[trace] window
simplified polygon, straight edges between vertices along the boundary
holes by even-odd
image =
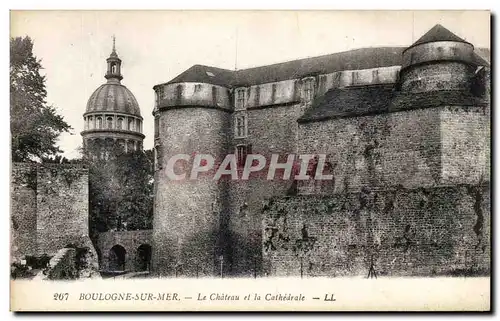
[[[194,91],[195,93],[201,90],[201,84],[196,84],[194,88]]]
[[[133,130],[133,128],[134,120],[131,118],[129,118],[128,123],[128,130]]]
[[[93,117],[91,116],[89,118],[88,116],[89,127],[87,128],[91,129],[94,129]]]
[[[121,118],[118,118],[117,123],[117,128],[119,129],[123,129],[123,118],[119,117]]]
[[[159,86],[161,87],[158,87],[156,93],[157,104],[158,106],[163,98],[164,94],[164,90],[163,86]]]
[[[140,120],[137,119],[136,122],[136,131],[140,132]]]
[[[154,137],[157,138],[159,137],[160,127],[159,129],[160,123],[160,119],[158,115],[156,115],[154,119]]]
[[[238,145],[236,148],[236,156],[238,167],[243,167],[245,164],[245,160],[246,162],[247,155],[252,153],[251,149],[251,145]]]
[[[97,119],[97,128],[100,129],[104,126],[103,125],[102,119],[103,118],[99,117]]]
[[[415,61],[415,53],[413,52],[411,52],[410,57],[410,64],[413,64]]]
[[[313,100],[314,96],[314,79],[310,78],[309,78],[304,81],[304,101],[306,102],[310,102]]]
[[[157,170],[161,170],[162,168],[162,153],[160,140],[157,137],[155,140],[154,152],[155,160],[155,169]]]
[[[236,108],[244,108],[245,106],[245,89],[238,89],[236,92]]]
[[[237,115],[235,119],[235,137],[239,138],[248,136],[247,135],[247,127],[246,116],[244,115]]]
[[[116,63],[112,63],[111,66],[111,73],[115,74],[117,71],[117,67]]]
[[[107,127],[108,129],[112,129],[113,127],[113,118],[111,117],[107,117]]]

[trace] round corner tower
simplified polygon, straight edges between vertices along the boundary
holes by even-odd
[[[198,175],[198,179],[190,179],[190,172],[195,154],[208,154],[214,157],[216,164],[220,164],[228,151],[231,114],[230,93],[227,87],[219,85],[211,77],[217,78],[216,71],[206,71],[204,66],[194,66],[167,84],[154,85],[156,101],[153,113],[155,121],[155,196],[154,209],[152,273],[162,276],[205,276],[219,273],[220,261],[224,260],[225,228],[227,221],[227,183],[213,179],[213,175]],[[186,175],[184,179],[174,180],[168,175],[169,165],[173,165],[173,170],[176,175]],[[169,160],[179,155],[184,155],[188,160],[178,160],[169,164]]]
[[[113,48],[110,56],[106,59],[107,63],[107,71],[105,75],[107,82],[96,89],[87,102],[86,110],[83,115],[84,121],[84,131],[81,132],[85,154],[91,158],[107,159],[113,149],[117,147],[126,152],[138,150],[142,150],[144,136],[142,132],[142,125],[143,119],[140,112],[139,104],[131,91],[121,84],[123,77],[121,73],[121,61],[116,52],[114,38],[113,40]]]
[[[413,93],[425,92],[441,90],[469,90],[470,86],[470,77],[475,69],[473,62],[473,57],[474,49],[473,45],[467,42],[440,25],[436,25],[403,52],[403,57],[402,66],[400,74],[401,84],[401,90],[406,92]]]

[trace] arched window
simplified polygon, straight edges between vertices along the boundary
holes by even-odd
[[[111,117],[107,117],[107,127],[108,129],[112,129],[113,127],[113,118]]]
[[[108,268],[109,271],[124,271],[125,269],[126,251],[124,247],[120,245],[117,244],[110,249],[108,257],[109,257]]]
[[[123,129],[123,118],[119,117],[121,118],[118,118],[117,123],[117,128],[119,129]]]
[[[128,130],[133,130],[134,120],[133,118],[129,118],[128,123]]]
[[[112,63],[111,66],[111,73],[113,73],[113,74],[117,72],[117,67],[116,63]]]
[[[88,128],[90,129],[94,129],[94,125],[93,118],[91,115],[89,118],[88,116],[88,121],[89,125]]]
[[[138,247],[137,251],[137,267],[139,271],[149,271],[150,267],[151,256],[152,250],[151,246],[148,244],[143,244]]]
[[[102,129],[103,125],[102,119],[103,118],[99,117],[97,119],[97,127],[98,129]]]

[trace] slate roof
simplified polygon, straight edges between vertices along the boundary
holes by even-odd
[[[395,90],[393,85],[374,85],[372,86],[364,86],[340,88],[332,89],[319,98],[313,104],[297,121],[302,122],[316,121],[334,118],[361,115],[382,113],[387,111],[394,95]]]
[[[231,87],[246,86],[280,81],[299,78],[314,75],[332,73],[337,71],[366,69],[401,65],[401,57],[404,47],[379,47],[375,48],[364,48],[326,55],[301,59],[280,63],[235,71],[207,66],[201,65],[195,65],[185,71],[173,79],[166,83],[167,84],[186,82],[200,82]]]
[[[275,64],[235,71],[231,70],[202,65],[194,65],[165,84],[170,84],[186,82],[198,82],[229,87],[241,87],[293,79],[302,78],[307,76],[332,73],[338,71],[367,69],[394,66],[400,66],[402,62],[402,52],[406,49],[403,47],[381,47],[377,48],[366,48],[358,49],[327,55],[296,60]],[[489,63],[479,56],[478,54],[474,53],[473,60],[474,64],[482,66],[489,66]]]
[[[311,107],[310,107],[297,122],[309,122],[318,121],[335,118],[351,117],[406,110],[409,109],[415,109],[457,105],[464,106],[482,106],[487,105],[485,101],[477,97],[472,95],[469,91],[447,90],[419,93],[410,93],[404,94],[395,90],[394,86],[390,85],[375,85],[371,86],[350,87],[339,89],[331,89],[322,97],[315,101]]]
[[[367,69],[402,65],[402,53],[409,48],[424,43],[439,41],[452,41],[468,43],[438,23],[409,47],[377,47],[357,49],[326,55],[295,60],[286,62],[240,70],[236,71],[201,65],[194,65],[165,84],[170,84],[186,82],[200,82],[229,87],[242,87],[299,78],[316,75],[332,73],[338,71]],[[474,53],[472,62],[477,65],[484,66],[490,66],[478,53]]]
[[[169,84],[187,82],[196,82],[207,83],[211,84],[216,85],[226,86],[232,83],[234,78],[234,71],[230,70],[207,66],[201,65],[194,65],[173,79],[166,83]]]
[[[441,25],[437,24],[409,47],[411,47],[422,44],[426,43],[442,41],[450,41],[468,43],[468,42],[461,38],[456,35]]]
[[[374,48],[364,48],[310,58],[301,59],[287,62],[264,66],[240,70],[236,72],[235,82],[231,85],[252,85],[305,77],[311,75],[326,74],[346,70],[355,70],[394,66],[401,65],[401,57],[404,47],[376,47]]]
[[[464,90],[439,90],[441,91],[436,91],[420,93],[406,94],[400,93],[394,97],[389,107],[389,111],[399,111],[409,109],[426,108],[444,106],[482,106],[486,105],[486,102],[480,98],[472,95],[470,91]]]

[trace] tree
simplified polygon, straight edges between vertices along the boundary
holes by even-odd
[[[69,132],[71,126],[65,122],[62,116],[57,113],[54,107],[47,104],[46,99],[45,76],[40,76],[41,62],[33,54],[33,41],[28,37],[10,38],[10,101],[12,152],[12,160],[18,162],[32,161],[57,155],[61,151],[57,145],[57,139],[62,132]]]
[[[92,234],[112,230],[127,230],[148,229],[152,228],[153,208],[153,160],[152,151],[136,151],[128,153],[124,153],[118,148],[111,151],[112,157],[108,160],[103,159],[89,160],[89,189],[90,211],[90,222]]]

